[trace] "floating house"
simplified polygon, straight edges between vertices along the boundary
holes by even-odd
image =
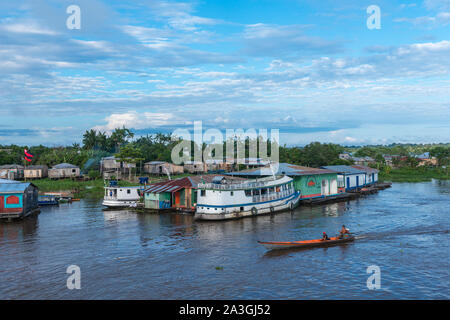
[[[16,181],[0,179],[0,219],[22,218],[30,214],[34,211],[38,209],[38,188],[31,183],[24,183]]]
[[[174,174],[181,174],[185,171],[184,170],[183,166],[177,165],[170,163],[162,161],[152,161],[144,164],[144,172],[151,174],[164,175],[169,174],[173,175]]]
[[[199,175],[197,176],[192,176],[151,184],[144,190],[144,205],[146,209],[160,210],[165,209],[171,209],[194,212],[197,201],[197,187],[199,183],[211,183],[217,175]],[[235,178],[234,180],[239,180]]]
[[[365,185],[370,185],[374,184],[378,182],[378,176],[379,170],[374,168],[369,167],[360,165],[353,165],[350,167],[352,167],[358,170],[365,172]]]
[[[46,178],[48,175],[48,167],[44,165],[33,165],[24,168],[24,178],[27,179],[35,179]]]
[[[294,179],[294,189],[301,192],[301,199],[308,199],[331,196],[338,194],[340,189],[343,190],[344,186],[343,180],[339,181],[338,178],[337,172],[325,169],[313,168],[285,163],[280,163],[258,168],[228,173],[228,175],[241,177],[254,178],[273,175],[285,175]]]
[[[350,191],[358,189],[365,186],[366,182],[366,172],[360,169],[354,168],[353,166],[341,165],[333,165],[329,166],[322,166],[321,168],[337,173],[339,181],[344,181],[345,185],[345,191]]]
[[[72,178],[81,177],[80,168],[74,165],[66,163],[62,163],[57,165],[56,165],[49,169],[48,174],[49,178],[53,179]]]
[[[24,167],[20,165],[14,164],[7,164],[9,165],[4,165],[0,166],[0,178],[12,180],[22,179],[24,176]]]

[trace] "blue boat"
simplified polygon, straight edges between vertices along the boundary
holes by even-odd
[[[38,200],[38,205],[41,206],[55,205],[59,205],[59,203],[57,197],[53,195],[39,195]]]

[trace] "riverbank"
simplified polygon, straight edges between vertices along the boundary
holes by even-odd
[[[40,193],[51,192],[71,192],[75,198],[83,198],[87,197],[92,198],[102,198],[104,194],[104,182],[102,179],[88,180],[80,180],[62,179],[58,180],[44,179],[30,181],[38,187]],[[119,181],[119,186],[128,186],[135,185],[135,183],[131,183],[126,181]]]
[[[75,198],[102,198],[104,194],[104,179],[84,180],[61,179],[55,180],[46,178],[44,179],[38,179],[29,181],[39,188],[39,193],[52,192],[71,192]],[[138,185],[138,182],[132,182],[125,180],[119,180],[118,185],[123,187],[130,186],[134,186]],[[167,179],[166,175],[161,177],[149,177],[149,183],[152,183]],[[187,173],[182,175],[176,175],[170,178],[174,179],[188,175]]]
[[[420,167],[414,168],[406,167],[404,168],[391,169],[389,172],[384,171],[380,171],[379,176],[379,181],[404,182],[423,182],[430,181],[433,179],[445,180],[450,179],[450,173],[448,169],[438,168],[434,168]]]

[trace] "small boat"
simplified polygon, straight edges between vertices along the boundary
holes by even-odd
[[[119,187],[116,181],[111,181],[109,187],[104,187],[105,190],[104,199],[102,203],[104,207],[105,206],[109,208],[119,208],[136,207],[138,202],[140,201],[140,197],[141,191],[144,188],[140,186],[130,187]]]
[[[38,205],[41,206],[59,205],[59,200],[56,196],[52,195],[39,195],[38,198]]]
[[[269,250],[289,249],[296,248],[324,247],[342,243],[351,242],[356,238],[352,235],[349,235],[342,238],[336,237],[332,237],[328,240],[316,239],[312,240],[296,241],[281,242],[273,241],[263,242],[265,241],[258,241],[258,243],[262,244]]]

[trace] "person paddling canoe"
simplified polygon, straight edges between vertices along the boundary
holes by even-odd
[[[339,232],[340,234],[338,238],[341,239],[343,238],[345,234],[350,234],[349,229],[346,228],[345,225],[342,225],[342,227],[340,231]]]
[[[322,239],[323,241],[330,240],[330,239],[326,233],[327,232],[323,232],[323,236]]]

